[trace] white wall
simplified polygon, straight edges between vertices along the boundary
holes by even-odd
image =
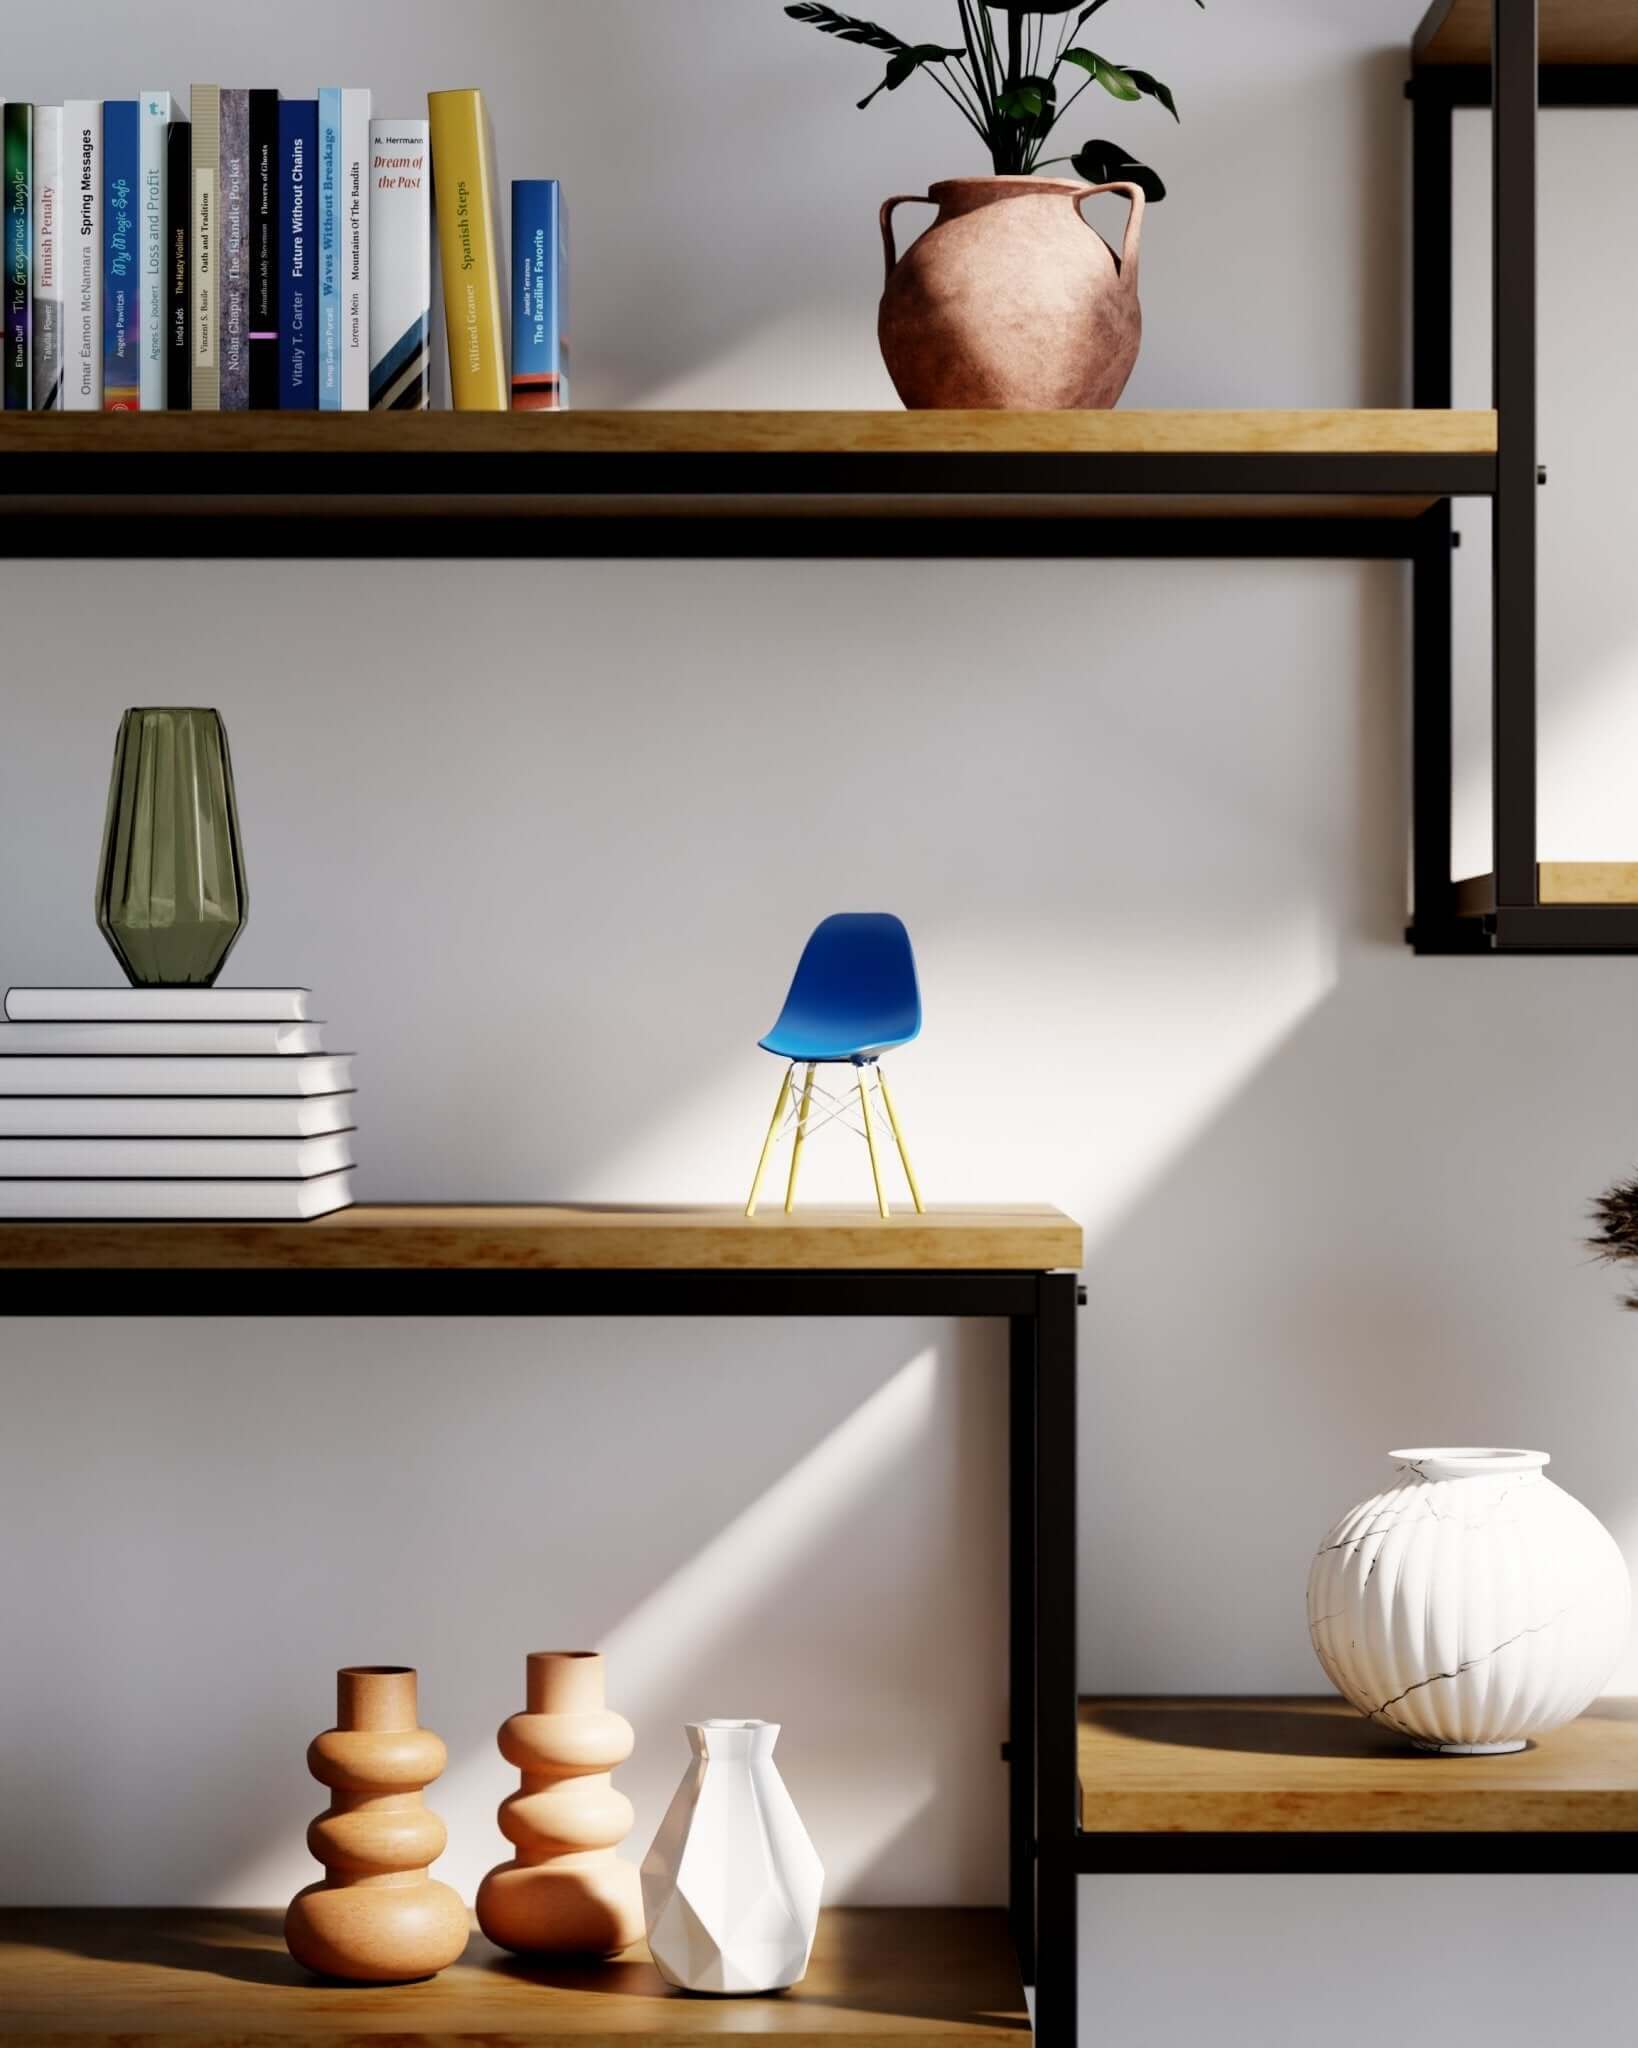
[[[1250,564],[318,567],[0,568],[0,982],[107,979],[89,904],[108,754],[127,701],[214,702],[233,732],[255,904],[234,976],[314,984],[337,1043],[360,1048],[368,1195],[732,1199],[745,1183],[778,1077],[755,1048],[808,926],[836,906],[892,905],[921,952],[929,1025],[895,1082],[934,1199],[1051,1198],[1085,1219],[1081,1671],[1088,1688],[1316,1689],[1301,1600],[1312,1542],[1406,1439],[1524,1441],[1638,1553],[1635,1330],[1578,1247],[1586,1200],[1632,1160],[1632,961],[1414,961],[1402,947],[1407,590],[1392,566]],[[306,1880],[304,1750],[340,1661],[412,1660],[453,1761],[433,1800],[453,1830],[445,1873],[466,1888],[500,1852],[493,1725],[520,1702],[522,1652],[548,1642],[602,1642],[642,1744],[628,1772],[642,1849],[682,1761],[681,1720],[706,1711],[782,1716],[786,1770],[844,1897],[990,1900],[1003,1883],[1002,1348],[994,1330],[878,1325],[189,1324],[0,1325],[1,1896],[11,1900],[275,1901]],[[976,164],[938,95],[910,89],[856,116],[874,61],[786,24],[773,0],[601,0],[362,9],[59,5],[7,22],[4,89],[42,99],[211,74],[308,91],[317,73],[372,81],[383,111],[410,111],[429,84],[483,81],[494,98],[504,175],[561,173],[574,204],[578,398],[585,404],[889,404],[872,334],[879,197]],[[1100,108],[1084,125],[1149,153],[1173,184],[1150,232],[1136,404],[1387,404],[1403,394],[1406,0],[1276,0],[1204,13],[1177,5],[1109,14],[1108,42],[1175,84],[1187,122]],[[1625,2021],[1607,1922],[1635,1901],[1630,1881],[1087,1882],[1088,2019],[1145,2048],[1220,2035],[1225,1995],[1259,2041],[1308,2040],[1311,2003],[1370,1939],[1405,1998],[1501,2045],[1532,2039],[1571,1986],[1585,2031]],[[1583,254],[1554,273],[1545,744],[1548,819],[1610,822],[1563,852],[1631,850],[1632,781],[1611,744],[1636,639],[1618,581],[1574,573],[1581,543],[1631,530],[1619,465],[1584,394],[1618,375],[1594,218],[1618,246],[1621,179],[1559,119],[1550,148],[1552,216]],[[814,1147],[812,1195],[861,1194],[862,1160]],[[1338,2048],[1376,2040],[1379,2012],[1329,2007]],[[893,26],[941,34],[935,0],[881,0]]]

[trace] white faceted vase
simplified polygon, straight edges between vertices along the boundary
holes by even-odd
[[[1310,1637],[1327,1677],[1362,1714],[1425,1748],[1455,1755],[1511,1752],[1579,1715],[1599,1695],[1628,1644],[1631,1598],[1626,1561],[1608,1532],[1588,1510],[1544,1476],[1548,1455],[1524,1450],[1463,1448],[1393,1451],[1402,1471],[1391,1488],[1351,1509],[1329,1532],[1314,1561],[1307,1584]]]
[[[687,1727],[693,1758],[640,1871],[652,1960],[668,1983],[687,1992],[744,1995],[780,1990],[800,1981],[806,1972],[817,1925],[823,1882],[823,1869],[773,1760],[779,1725],[759,1721],[711,1720]]]

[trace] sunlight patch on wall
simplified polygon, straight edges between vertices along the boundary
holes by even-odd
[[[914,929],[928,1008],[924,1037],[888,1061],[895,1100],[924,1195],[930,1203],[1052,1200],[1077,1215],[1093,1242],[1131,1210],[1338,983],[1338,941],[1330,906],[1304,902],[1246,916],[1147,911],[1140,916],[1012,921],[1003,928],[983,916]],[[716,1076],[679,1088],[646,1130],[609,1156],[580,1196],[610,1200],[634,1186],[662,1188],[687,1201],[744,1202],[778,1088],[781,1063],[741,1045]],[[798,1203],[871,1204],[873,1187],[863,1140],[832,1126],[805,1146]],[[878,1131],[890,1204],[905,1209],[910,1203],[886,1130]],[[790,1153],[783,1147],[771,1162],[763,1200],[774,1211],[783,1203]],[[831,1069],[832,1088],[851,1085],[845,1069]]]

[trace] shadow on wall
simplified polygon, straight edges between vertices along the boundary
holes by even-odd
[[[301,1836],[324,1796],[302,1767],[307,1740],[332,1718],[334,1668],[391,1654],[421,1668],[423,1719],[448,1740],[452,1765],[428,1796],[452,1832],[439,1874],[467,1894],[505,1853],[494,1809],[518,1781],[494,1748],[495,1726],[522,1703],[523,1652],[550,1644],[608,1644],[612,1703],[638,1726],[639,1748],[619,1778],[639,1809],[629,1851],[644,1850],[687,1760],[682,1723],[718,1711],[783,1721],[780,1764],[831,1872],[832,1896],[857,1901],[992,1900],[1003,1864],[1004,1771],[975,1785],[972,1759],[995,1756],[1004,1725],[1003,1347],[987,1328],[829,1323],[822,1370],[794,1324],[652,1324],[647,1355],[633,1359],[621,1329],[554,1324],[390,1324],[390,1350],[359,1344],[338,1355],[332,1329],[302,1325],[134,1325],[113,1361],[94,1333],[37,1379],[17,1375],[0,1463],[9,1511],[58,1562],[50,1584],[13,1551],[0,1589],[12,1639],[32,1646],[0,1679],[7,1752],[37,1765],[8,1782],[0,1896],[14,1902],[266,1904],[314,1876]],[[27,1449],[75,1430],[82,1448],[73,1471],[49,1470]]]

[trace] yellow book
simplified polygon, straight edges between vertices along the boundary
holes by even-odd
[[[449,351],[452,400],[455,410],[509,411],[510,399],[505,353],[504,295],[497,225],[495,161],[492,130],[483,94],[476,88],[429,93],[430,141]]]

